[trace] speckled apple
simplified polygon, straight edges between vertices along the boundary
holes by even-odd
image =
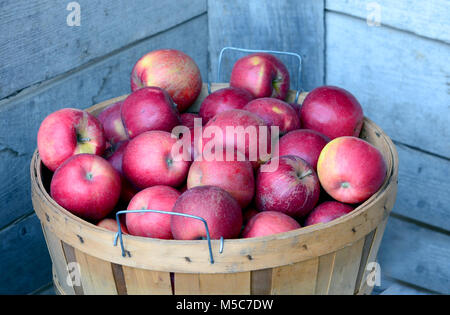
[[[111,144],[115,144],[122,141],[128,140],[128,136],[125,128],[122,121],[121,112],[123,101],[119,101],[109,106],[102,111],[97,117],[102,124],[104,128],[106,138]]]
[[[256,183],[256,189],[255,200],[258,211],[276,211],[284,213],[295,218],[300,218],[305,216],[310,213],[317,203],[320,195],[320,185],[316,173],[312,167],[300,157],[290,155],[278,157],[279,167],[273,172],[264,172],[258,171]]]
[[[104,218],[113,210],[119,199],[121,190],[121,181],[118,172],[112,167],[110,163],[103,158],[99,156],[91,154],[78,154],[65,161],[55,172],[52,178],[50,188],[50,193],[52,197],[58,204],[72,213],[84,219],[92,221],[96,221]]]
[[[247,104],[243,109],[251,112],[263,119],[265,123],[269,126],[278,126],[279,128],[280,135],[283,135],[290,131],[298,129],[301,127],[299,118],[292,106],[285,102],[274,98],[260,98],[252,101]]]
[[[171,228],[171,214],[153,213],[126,213],[126,224],[130,234],[137,236],[162,239],[173,239]],[[171,212],[174,205],[181,193],[172,187],[160,185],[156,185],[145,189],[136,194],[130,202],[126,210],[157,210]]]
[[[131,89],[134,91],[147,86],[156,86],[166,90],[176,104],[179,111],[183,112],[191,106],[200,94],[202,86],[202,80],[200,71],[198,66],[193,59],[186,54],[180,51],[172,49],[153,50],[140,58],[132,69],[131,78]]]
[[[255,183],[253,169],[251,163],[242,158],[242,161],[237,160],[233,161],[208,161],[204,160],[200,161],[194,161],[189,170],[187,181],[187,188],[189,189],[198,186],[212,185],[222,188],[231,194],[238,202],[242,208],[247,207],[251,201],[252,201],[255,189]],[[237,153],[241,155],[243,153]]]
[[[261,212],[252,217],[246,225],[242,233],[242,238],[246,238],[261,237],[276,234],[282,233],[294,230],[301,228],[301,226],[296,220],[289,216],[283,213],[274,211],[264,211],[266,212]]]
[[[230,82],[230,86],[244,89],[251,93],[255,98],[272,97],[285,100],[290,86],[290,75],[285,65],[279,59],[272,55],[267,53],[254,53],[241,58],[234,64],[231,75]]]
[[[373,145],[359,138],[353,137],[341,137],[333,140],[326,145],[320,154],[317,166],[317,170],[320,182],[322,186],[331,197],[338,201],[345,203],[354,204],[362,202],[366,200],[376,192],[382,185],[386,176],[387,167],[381,152]]]
[[[159,130],[171,132],[174,127],[181,124],[181,119],[179,114],[168,93],[163,89],[156,87],[146,87],[130,94],[125,100],[122,106],[121,114],[124,125],[131,140],[145,131]]]
[[[101,220],[96,224],[99,227],[104,228],[113,232],[118,232],[118,227],[117,222],[115,219],[109,218],[105,218]],[[121,230],[123,234],[129,234],[129,232],[127,229],[126,225],[122,224],[122,221],[121,224]]]
[[[322,223],[326,223],[334,220],[349,213],[354,210],[353,206],[335,201],[328,201],[323,203],[322,203],[315,207],[311,213],[310,213],[305,221],[304,225],[307,226]]]
[[[221,112],[233,109],[243,109],[244,106],[253,99],[253,95],[249,92],[243,89],[231,87],[227,87],[213,92],[204,99],[199,110],[199,115],[202,117],[204,125],[205,124],[216,115]]]
[[[204,127],[202,140],[199,144],[199,153],[205,152],[202,150],[207,146],[213,146],[208,142],[217,140],[217,145],[223,146],[224,151],[228,148],[232,148],[244,154],[246,159],[250,161],[255,169],[262,163],[269,159],[271,147],[271,137],[270,128],[266,128],[266,132],[260,134],[260,127],[267,127],[266,123],[258,116],[245,110],[235,109],[222,112],[213,117]],[[205,136],[208,126],[221,129],[222,139],[216,139],[215,134],[209,137]],[[256,138],[252,140],[248,133],[244,132],[253,128],[256,132]],[[244,131],[237,136],[235,132],[227,132],[227,128],[235,128],[234,131]],[[264,146],[258,145],[264,142]],[[259,150],[262,146],[265,150]],[[225,160],[225,157],[221,157]]]
[[[312,129],[317,131],[332,139],[343,136],[359,136],[363,123],[364,116],[362,107],[358,101],[349,91],[335,86],[323,86],[315,89],[308,94],[303,103],[300,110],[300,116],[302,127],[306,129]]]
[[[43,163],[53,172],[66,160],[76,154],[86,153],[102,155],[106,146],[106,139],[103,127],[100,121],[88,112],[82,110],[70,108],[65,108],[52,113],[45,118],[40,126],[37,137],[38,150]]]
[[[211,239],[218,239],[222,237],[226,239],[238,238],[242,225],[242,211],[238,203],[227,191],[215,186],[199,186],[190,189],[185,192],[178,198],[172,211],[185,214],[197,216],[203,218],[207,223]],[[205,226],[203,222],[197,219],[178,216],[172,216],[171,224],[171,228],[174,239],[185,240],[206,239],[207,237]]]
[[[298,129],[290,132],[281,137],[279,141],[279,156],[288,155],[294,155],[299,157],[303,159],[307,162],[317,171],[317,162],[320,154],[322,150],[329,141],[327,137],[320,133],[316,131],[307,129]]]
[[[149,131],[143,133],[131,140],[124,152],[122,166],[123,171],[126,177],[136,186],[141,189],[156,185],[165,185],[173,187],[178,187],[185,181],[190,165],[190,161],[186,161],[182,159],[178,159],[172,155],[172,148],[178,140],[174,138],[171,134],[165,131]]]
[[[130,140],[127,140],[114,144],[107,150],[106,149],[105,157],[107,160],[120,175],[121,179],[121,200],[128,204],[134,195],[139,191],[124,175],[122,167],[123,159],[123,155],[128,144]]]

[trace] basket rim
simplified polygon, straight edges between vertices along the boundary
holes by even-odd
[[[227,246],[235,245],[250,246],[272,241],[288,239],[311,235],[317,232],[348,223],[354,219],[364,214],[373,205],[385,195],[388,188],[396,185],[396,179],[398,175],[398,155],[395,146],[390,138],[384,133],[382,129],[369,119],[364,116],[364,124],[367,124],[380,133],[382,140],[385,141],[389,151],[391,161],[388,165],[387,174],[384,182],[380,189],[368,199],[357,207],[351,212],[341,217],[327,223],[322,223],[282,233],[262,237],[233,239],[224,239],[224,256],[226,253]],[[104,236],[111,238],[111,248],[113,245],[112,241],[116,233],[95,225],[78,217],[62,207],[53,200],[45,188],[41,176],[41,168],[43,165],[39,155],[38,149],[36,149],[33,155],[30,166],[32,183],[38,190],[44,202],[52,207],[53,210],[64,216],[64,220],[91,231],[105,234]],[[144,244],[155,244],[165,246],[176,244],[185,246],[192,245],[198,245],[207,246],[207,240],[166,240],[128,235],[123,235],[124,243],[128,240]],[[125,95],[96,104],[86,110],[92,110],[100,107],[112,102],[123,99],[127,96]],[[46,220],[43,214],[34,207],[34,209],[42,223],[52,227]],[[214,249],[219,247],[219,240],[211,240]],[[77,248],[84,248],[79,244],[68,241],[67,243]],[[391,210],[385,208],[385,213],[383,218],[388,216]],[[133,263],[123,263],[126,265],[135,266]],[[66,241],[63,237],[61,241]],[[103,258],[100,254],[98,258]],[[116,249],[119,253],[120,248]]]

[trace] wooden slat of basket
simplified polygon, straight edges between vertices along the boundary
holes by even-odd
[[[175,294],[178,295],[251,295],[251,272],[242,272],[240,273],[214,274],[195,274],[175,273]]]
[[[99,294],[100,291],[105,295],[116,295],[117,293],[116,285],[112,269],[111,263],[86,254],[76,248],[73,252],[75,252],[76,261],[80,266],[81,280],[84,294],[90,295],[91,294]]]
[[[274,268],[272,274],[271,295],[311,295],[315,293],[317,275],[318,271],[319,261],[317,257],[312,259],[294,264]]]
[[[360,262],[365,239],[363,238],[357,242],[338,251],[336,253],[333,270],[328,293],[330,295],[349,295],[354,293]]]
[[[43,232],[49,251],[52,260],[53,268],[55,274],[58,280],[60,279],[59,285],[63,291],[67,294],[71,295],[75,294],[74,288],[68,284],[66,280],[69,275],[67,265],[67,263],[63,248],[62,243],[46,226],[42,224],[42,228]]]
[[[272,273],[273,269],[271,268],[267,268],[269,269],[256,270],[252,271],[251,274],[251,294],[254,295],[270,295],[271,293],[272,279]]]
[[[123,272],[126,285],[127,293],[130,295],[172,295],[172,288],[171,284],[170,273],[164,272],[153,271],[123,266]]]
[[[330,287],[331,278],[332,278],[336,253],[332,251],[332,253],[325,255],[319,257],[318,273],[317,277],[315,295],[327,295]]]
[[[372,293],[373,288],[367,284],[366,280],[371,270],[367,270],[367,266],[369,263],[376,262],[376,258],[379,248],[381,244],[382,238],[387,224],[388,218],[386,218],[375,231],[375,232],[372,244],[370,248],[366,264],[365,263],[364,269],[362,275],[361,281],[356,289],[356,294],[361,295],[368,295]]]

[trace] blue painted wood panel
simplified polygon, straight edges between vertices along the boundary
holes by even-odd
[[[242,48],[284,51],[288,51],[301,54],[303,58],[302,88],[307,91],[324,83],[324,25],[323,21],[324,13],[324,2],[316,0],[301,0],[266,1],[252,0],[245,1],[235,0],[208,0],[210,72],[212,80],[216,81],[218,56],[221,49],[226,46],[233,46]],[[234,62],[245,54],[228,52],[224,60],[221,82],[228,82]],[[291,87],[295,89],[298,76],[298,60],[291,57],[279,57],[289,69],[292,79]]]
[[[50,79],[60,74],[71,70],[139,40],[143,40],[149,37],[206,12],[206,0],[168,0],[164,1],[152,0],[102,0],[98,1],[82,0],[75,1],[79,4],[80,26],[69,26],[67,22],[68,16],[75,13],[75,9],[67,10],[67,6],[72,1],[41,0],[37,1],[15,0],[2,0],[0,6],[0,99],[30,85]]]

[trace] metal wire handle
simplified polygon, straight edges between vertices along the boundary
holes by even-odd
[[[147,209],[143,210],[121,210],[116,213],[116,219],[118,227],[118,231],[115,235],[113,245],[117,247],[117,241],[119,238],[123,257],[126,257],[126,252],[123,243],[123,234],[119,217],[120,214],[129,213],[156,213],[172,215],[182,216],[199,220],[203,222],[205,227],[207,238],[208,245],[209,249],[210,263],[214,265],[214,260],[212,252],[211,240],[208,225],[204,218],[192,215],[181,213],[165,211],[157,210],[150,210]],[[224,243],[224,239],[222,236],[220,239],[220,246],[219,253],[223,252]]]
[[[291,52],[278,51],[270,50],[257,50],[240,48],[232,47],[224,47],[221,51],[219,55],[218,66],[217,78],[217,82],[220,82],[222,62],[224,52],[227,50],[233,50],[248,53],[264,53],[284,55],[292,56],[297,58],[299,62],[298,70],[298,74],[296,90],[297,91],[295,101],[297,104],[299,96],[301,92],[301,85],[302,63],[302,58],[299,54]],[[211,84],[212,83],[208,82],[208,93],[211,94]]]

